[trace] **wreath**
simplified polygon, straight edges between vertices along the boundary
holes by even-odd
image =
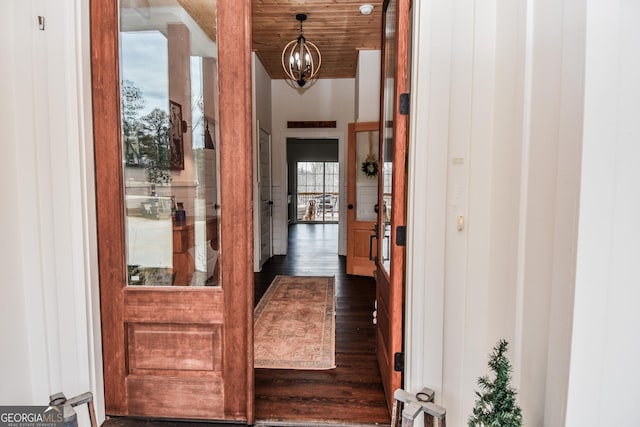
[[[369,178],[373,178],[377,176],[378,172],[378,162],[373,154],[369,154],[366,158],[362,165],[361,169],[365,174]]]

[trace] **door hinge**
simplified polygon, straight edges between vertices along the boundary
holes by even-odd
[[[397,226],[396,231],[396,245],[399,246],[406,246],[406,226]]]
[[[394,354],[394,370],[397,372],[403,372],[404,370],[404,353],[400,352],[398,352]]]
[[[410,93],[401,93],[399,97],[399,113],[402,115],[409,115],[410,109]]]

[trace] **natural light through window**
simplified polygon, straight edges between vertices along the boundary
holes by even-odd
[[[297,186],[297,209],[296,220],[299,222],[337,222],[339,211],[339,162],[298,162],[296,178]]]

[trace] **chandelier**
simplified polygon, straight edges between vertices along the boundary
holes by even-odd
[[[314,83],[321,65],[321,55],[318,47],[305,39],[302,24],[307,18],[306,14],[297,14],[296,18],[300,23],[300,28],[298,37],[287,44],[283,50],[282,55],[282,65],[291,86],[295,87],[296,83],[300,88],[309,82]]]

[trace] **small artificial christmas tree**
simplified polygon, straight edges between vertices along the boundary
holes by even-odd
[[[508,427],[522,427],[522,417],[521,410],[516,401],[516,391],[510,384],[512,368],[509,361],[504,354],[508,348],[508,342],[501,338],[489,358],[488,366],[495,374],[495,378],[492,382],[486,375],[478,379],[478,384],[482,392],[476,391],[477,399],[468,423],[469,427],[485,426]]]

